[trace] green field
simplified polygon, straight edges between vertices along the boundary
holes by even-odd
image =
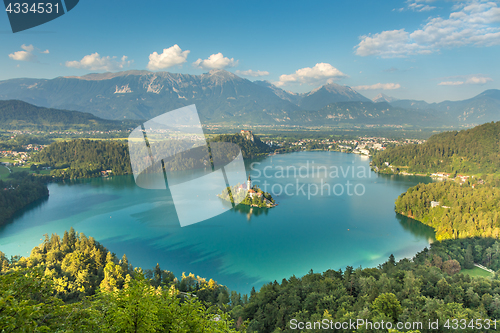
[[[3,162],[14,163],[15,161],[9,158],[5,157],[0,157],[0,162]]]
[[[0,165],[0,179],[7,177],[10,173],[7,167],[6,167],[2,165]]]
[[[35,171],[30,170],[30,166],[25,166],[23,167],[10,167],[13,173],[25,171],[31,174],[35,173]],[[0,179],[4,179],[8,177],[10,173],[8,168],[2,165],[0,165]],[[51,170],[41,170],[40,169],[39,174],[49,175]]]
[[[23,166],[21,167],[11,167],[12,172],[20,172],[25,171],[30,173],[31,174],[36,172],[32,170],[30,170],[30,166]],[[41,170],[40,169],[39,174],[50,174],[50,170]]]
[[[463,269],[459,272],[462,273],[467,274],[472,277],[479,277],[477,276],[484,277],[492,277],[493,275],[493,274],[478,267],[474,267],[473,269]]]

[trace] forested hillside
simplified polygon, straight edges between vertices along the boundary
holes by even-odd
[[[208,280],[190,274],[179,280],[170,272],[161,269],[158,264],[154,270],[135,269],[129,264],[125,254],[120,261],[103,246],[90,237],[77,233],[72,229],[64,234],[62,241],[58,235],[46,236],[44,242],[32,250],[30,257],[14,257],[9,260],[0,251],[0,331],[5,332],[57,332],[232,332],[226,314],[216,307],[219,301],[228,303],[229,295],[227,288],[219,285],[213,280]],[[196,293],[196,297],[190,297],[190,293]],[[209,304],[206,308],[202,302]]]
[[[124,130],[134,127],[136,122],[132,121],[116,121],[101,119],[89,113],[79,112],[40,107],[18,100],[2,100],[0,103],[0,129],[17,130],[37,130],[41,131],[60,130],[90,130],[95,131]]]
[[[406,215],[434,228],[436,232],[436,239],[464,238],[477,236],[499,238],[500,234],[500,188],[496,187],[476,185],[474,189],[468,183],[461,185],[453,181],[425,184],[420,184],[409,189],[398,197],[395,204],[396,212]],[[432,207],[431,201],[438,202],[437,207]]]
[[[132,172],[128,147],[127,143],[119,141],[78,139],[69,141],[60,141],[53,143],[34,156],[32,161],[39,167],[48,167],[52,168],[51,175],[58,178],[81,178],[96,177],[101,175],[101,171],[111,170],[113,175],[131,174]],[[208,141],[211,142],[229,142],[236,143],[241,149],[244,158],[250,158],[269,153],[272,149],[257,137],[252,135],[253,140],[246,138],[239,134],[232,135],[218,135]],[[194,154],[187,156],[177,153],[174,157],[165,161],[165,167],[173,171],[188,168],[205,168],[203,159],[197,160],[193,159]],[[201,157],[206,157],[202,153]]]
[[[419,145],[415,144],[395,147],[379,153],[373,157],[372,163],[382,171],[387,171],[386,162],[395,167],[408,166],[408,172],[419,173],[445,172],[452,173],[456,172],[473,174],[482,173],[494,173],[500,171],[500,122],[490,122],[468,130],[448,132],[433,135],[427,142]]]
[[[422,328],[411,326],[400,331],[415,332],[482,332],[478,327],[468,326],[474,318],[488,318],[497,319],[500,315],[500,281],[497,274],[495,279],[471,278],[467,275],[459,273],[462,267],[469,263],[464,257],[493,262],[500,261],[500,242],[489,239],[470,239],[461,241],[455,240],[432,244],[431,250],[425,249],[414,257],[412,261],[404,259],[396,263],[393,256],[385,263],[376,268],[360,268],[346,267],[345,271],[329,270],[321,274],[311,272],[301,278],[292,277],[279,283],[275,282],[263,286],[260,291],[252,294],[247,305],[243,308],[244,318],[250,319],[248,332],[387,332],[387,330],[368,329],[360,327],[337,330],[326,330],[314,329],[306,330],[290,329],[290,321],[295,318],[299,322],[316,322],[320,321],[347,322],[361,319],[373,322],[390,322],[423,323]],[[464,319],[467,324],[464,330],[443,327],[447,320],[453,318]],[[426,327],[426,322],[439,320],[439,329],[431,330]],[[498,327],[491,331],[498,331]]]
[[[51,175],[56,177],[67,178],[74,178],[95,177],[100,175],[101,171],[112,170],[113,175],[120,175],[132,173],[127,145],[121,142],[102,140],[92,140],[80,139],[76,140],[55,142],[34,156],[33,161],[41,166],[46,166],[52,168]]]
[[[72,229],[62,237],[46,235],[42,244],[34,248],[29,257],[13,257],[9,259],[0,251],[0,330],[5,332],[26,331],[103,332],[279,332],[334,332],[334,329],[294,329],[293,323],[308,322],[331,326],[338,322],[362,320],[390,323],[395,329],[398,322],[422,323],[421,328],[417,326],[401,330],[409,332],[478,332],[477,318],[483,327],[490,326],[487,332],[498,332],[500,327],[494,327],[492,319],[500,318],[500,283],[498,271],[489,278],[471,277],[460,272],[462,268],[472,268],[474,263],[480,263],[494,270],[500,269],[500,241],[489,238],[475,238],[437,242],[416,255],[412,260],[404,259],[396,263],[392,254],[388,261],[376,268],[354,268],[349,266],[344,270],[328,270],[323,273],[310,273],[300,278],[293,277],[264,285],[259,291],[252,290],[249,298],[233,292],[211,280],[184,274],[178,279],[158,265],[152,270],[133,269],[125,255],[119,260],[91,237],[78,234]],[[381,332],[357,325],[355,329],[336,330],[343,332]],[[428,329],[427,322],[439,320],[439,329]],[[465,321],[464,331],[452,325],[462,325]]]
[[[252,134],[246,139],[243,135],[237,134],[223,134],[214,137],[208,141],[211,142],[229,142],[237,144],[241,148],[242,152],[244,158],[252,158],[256,157],[260,155],[264,155],[274,150],[269,147],[269,146],[261,141],[260,138]],[[253,138],[253,139],[248,138]]]
[[[24,173],[14,173],[4,180],[0,180],[0,225],[4,224],[15,212],[33,202],[49,195],[49,192],[46,183],[40,179],[23,172]]]

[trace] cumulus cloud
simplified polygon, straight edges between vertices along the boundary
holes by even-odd
[[[333,83],[333,81],[348,77],[348,76],[337,69],[328,63],[317,63],[314,67],[310,68],[310,67],[303,68],[298,70],[292,74],[285,74],[281,75],[278,82],[275,82],[275,85],[280,86],[293,83],[316,85],[321,84],[329,83]]]
[[[200,58],[192,64],[195,68],[208,69],[223,69],[231,67],[234,67],[238,65],[238,60],[235,61],[234,58],[224,57],[220,52],[216,54],[212,54],[208,59],[203,60]]]
[[[100,71],[117,71],[129,66],[134,60],[126,60],[129,58],[127,56],[123,56],[118,60],[116,56],[101,56],[96,52],[89,55],[84,56],[80,61],[67,61],[65,64],[66,67],[71,67],[81,69],[93,70]]]
[[[496,45],[500,44],[500,9],[497,3],[474,0],[460,6],[454,6],[448,18],[435,17],[429,18],[426,24],[413,32],[409,32],[404,29],[385,31],[371,35],[360,36],[361,41],[355,48],[355,54],[362,56],[368,56],[373,55],[385,58],[396,57],[403,57],[416,54],[427,54],[439,51],[442,47],[451,48],[465,46],[474,46],[479,47]]]
[[[148,69],[153,70],[165,69],[177,65],[181,65],[187,61],[187,57],[190,52],[189,50],[184,51],[176,44],[169,48],[165,48],[161,54],[158,54],[156,51],[149,55],[149,61],[147,67]]]
[[[19,61],[32,61],[36,60],[36,56],[29,52],[25,51],[16,51],[16,52],[9,54],[9,57],[14,60]]]
[[[398,89],[401,87],[400,84],[396,83],[375,83],[377,84],[369,85],[364,85],[352,87],[356,90],[375,90],[379,89],[380,90],[393,90]]]
[[[35,51],[46,54],[50,53],[49,52],[48,48],[46,51],[41,51],[33,46],[32,44],[28,45],[22,44],[21,47],[22,51],[17,51],[10,54],[9,53],[9,58],[10,58],[17,61],[30,61],[35,62],[37,61],[37,57],[35,53]]]
[[[268,76],[270,72],[266,71],[259,71],[261,70],[254,71],[250,69],[248,70],[243,71],[237,70],[236,69],[235,74],[243,76],[259,77],[264,76]]]
[[[491,81],[493,81],[493,79],[489,77],[478,75],[469,75],[471,76],[466,76],[452,77],[456,80],[444,81],[438,83],[438,85],[443,86],[454,86],[466,84],[470,84],[483,85]]]

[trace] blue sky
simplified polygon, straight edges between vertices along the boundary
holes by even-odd
[[[269,80],[284,89],[296,92],[305,92],[329,82],[350,86],[369,98],[381,93],[398,98],[416,99],[437,102],[445,100],[459,100],[475,96],[485,89],[500,89],[500,1],[448,1],[426,0],[390,1],[264,1],[242,2],[231,1],[203,2],[152,0],[148,1],[82,0],[71,12],[36,28],[12,34],[6,13],[0,15],[0,80],[22,77],[47,78],[132,69],[200,74],[215,68],[223,68],[251,80]]]

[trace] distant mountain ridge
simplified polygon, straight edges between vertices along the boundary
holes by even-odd
[[[40,107],[18,100],[0,101],[0,129],[21,130],[66,130],[70,129],[79,130],[124,130],[136,126],[135,122],[131,121],[120,121],[101,119],[91,114],[75,111],[71,111]]]
[[[333,83],[324,85],[307,93],[295,93],[283,90],[268,81],[255,81],[256,84],[269,88],[279,97],[291,102],[305,110],[318,110],[332,103],[357,101],[364,102],[369,101],[369,99],[358,93],[348,86],[343,86]]]
[[[369,124],[406,125],[415,125],[431,127],[446,125],[466,125],[500,120],[500,90],[490,90],[468,100],[455,102],[445,102],[429,104],[423,101],[398,100],[382,94],[374,99],[375,104],[385,104],[381,106],[370,106],[373,102],[349,87],[336,84],[327,84],[307,93],[294,93],[280,88],[267,81],[250,81],[224,70],[215,70],[199,75],[193,75],[164,72],[154,72],[134,70],[114,73],[90,74],[80,77],[60,77],[52,79],[13,79],[0,82],[0,99],[15,99],[45,107],[87,112],[104,119],[149,119],[166,112],[188,105],[195,104],[203,124],[299,125],[306,124],[334,124],[340,122]]]
[[[434,110],[437,111],[444,116],[464,124],[480,124],[492,121],[496,121],[500,120],[500,90],[494,89],[490,89],[472,98],[460,101],[445,101],[438,103],[428,103],[424,101],[408,100],[398,100],[391,102],[391,105],[404,108],[410,109],[430,111]]]
[[[393,126],[409,124],[424,127],[431,126],[440,126],[447,125],[446,121],[438,116],[425,111],[415,110],[409,110],[392,106],[386,102],[374,103],[369,101],[367,102],[344,102],[332,103],[317,111],[297,111],[293,113],[291,117],[299,124],[308,125],[337,125],[341,124],[360,125],[389,125]]]
[[[51,80],[17,79],[0,82],[0,99],[19,99],[36,105],[88,112],[100,117],[110,119],[148,119],[174,109],[195,103],[201,118],[207,122],[215,122],[252,113],[259,121],[269,121],[274,115],[299,109],[296,105],[280,98],[267,88],[255,84],[224,70],[213,70],[208,73],[197,75],[180,74],[165,72],[131,71],[116,73],[92,74],[81,77],[59,77]]]
[[[99,117],[110,119],[149,119],[170,110],[192,104],[196,104],[202,120],[209,123],[216,122],[228,122],[232,117],[234,121],[273,122],[286,116],[291,112],[302,110],[318,110],[331,103],[353,101],[370,101],[349,87],[333,84],[326,85],[307,93],[297,94],[283,90],[266,81],[252,82],[224,70],[215,70],[199,75],[175,74],[177,73],[140,71],[133,70],[115,73],[91,74],[80,77],[60,77],[53,79],[17,79],[0,81],[0,99],[17,99],[41,106],[76,110],[91,113]]]

